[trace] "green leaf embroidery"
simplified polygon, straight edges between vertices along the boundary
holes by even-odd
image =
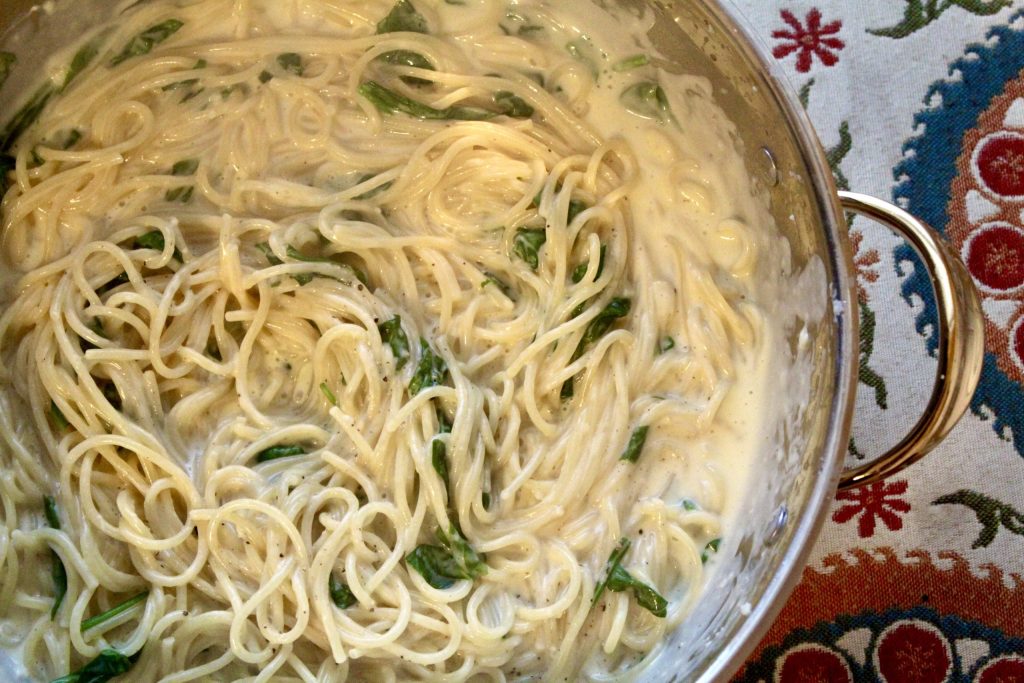
[[[300,445],[294,444],[289,445],[279,444],[260,451],[256,456],[257,463],[261,463],[287,457],[306,454],[306,449]]]
[[[902,20],[890,27],[875,29],[867,29],[869,34],[897,39],[904,38],[921,29],[937,19],[946,11],[953,7],[959,7],[973,14],[985,16],[992,15],[1007,7],[1012,5],[1013,0],[904,0],[905,6]]]
[[[378,325],[378,330],[381,335],[382,341],[390,346],[393,355],[396,360],[396,369],[401,370],[408,361],[410,356],[410,347],[408,338],[401,325],[401,317],[396,315],[393,319]]]
[[[101,651],[99,655],[77,671],[57,679],[51,683],[105,683],[122,674],[128,672],[141,655],[141,651],[131,656],[125,656],[116,650],[107,648]]]
[[[632,434],[624,451],[620,457],[620,460],[624,460],[631,463],[636,463],[645,444],[649,429],[649,425],[644,425],[635,429]]]
[[[977,492],[966,489],[962,489],[954,493],[942,496],[935,500],[932,504],[953,504],[965,506],[973,510],[982,529],[978,537],[971,545],[975,549],[989,546],[995,539],[998,532],[1001,527],[1014,534],[1024,536],[1024,515],[1010,505]]]
[[[876,316],[864,300],[860,305],[860,356],[858,377],[860,382],[874,390],[876,404],[883,409],[887,409],[887,389],[885,381],[878,373],[869,366],[869,362],[873,353],[876,324]]]
[[[128,42],[120,53],[110,60],[110,67],[116,66],[131,58],[148,54],[157,45],[164,41],[181,28],[185,24],[177,19],[170,19],[148,28]]]

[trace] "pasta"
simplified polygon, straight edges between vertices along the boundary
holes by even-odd
[[[742,477],[722,450],[750,453],[737,420],[754,428],[763,388],[753,377],[770,346],[755,287],[766,219],[706,82],[660,69],[637,16],[522,0],[158,0],[119,6],[116,19],[53,60],[58,66],[3,133],[10,158],[0,248],[5,265],[0,301],[0,504],[0,639],[33,680],[52,680],[84,667],[134,681],[411,681],[608,680],[641,672],[699,597]],[[630,42],[605,37],[616,17],[633,27]]]

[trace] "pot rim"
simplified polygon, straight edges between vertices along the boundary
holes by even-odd
[[[799,581],[833,500],[845,460],[853,415],[858,361],[856,340],[858,329],[856,291],[852,258],[841,230],[846,224],[832,173],[823,148],[794,88],[771,55],[769,48],[752,28],[752,24],[731,0],[701,0],[721,31],[732,39],[732,48],[738,50],[760,78],[757,86],[766,90],[786,125],[786,133],[794,139],[808,173],[807,191],[813,195],[814,206],[824,228],[830,301],[837,331],[835,354],[832,364],[834,390],[828,412],[827,436],[818,458],[814,484],[795,522],[796,527],[775,573],[745,619],[699,677],[699,683],[727,680],[737,672],[767,632]]]

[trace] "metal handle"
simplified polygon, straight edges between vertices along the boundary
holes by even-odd
[[[923,414],[905,437],[879,459],[841,473],[839,490],[872,483],[902,470],[928,453],[947,435],[966,410],[979,380],[984,355],[984,329],[979,297],[970,275],[962,263],[934,230],[899,207],[866,195],[840,191],[839,195],[843,208],[881,223],[910,243],[924,262],[935,293],[939,322],[938,363],[933,390]]]

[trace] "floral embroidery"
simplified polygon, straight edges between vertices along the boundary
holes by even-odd
[[[880,519],[890,531],[901,530],[903,522],[899,514],[909,512],[911,508],[909,503],[899,497],[907,492],[908,484],[906,480],[898,480],[891,483],[884,481],[838,493],[836,499],[840,501],[851,501],[835,511],[832,517],[833,521],[843,524],[858,516],[858,533],[861,538],[872,537],[875,531],[876,517]]]
[[[863,234],[859,231],[852,231],[848,234],[854,254],[854,261],[858,282],[858,298],[861,304],[867,303],[867,296],[865,288],[867,284],[876,282],[879,278],[879,274],[876,268],[880,261],[880,255],[877,249],[872,249],[861,252],[861,248],[863,240]]]
[[[822,25],[820,11],[814,7],[806,16],[806,26],[787,9],[780,12],[782,18],[792,30],[780,29],[773,32],[772,37],[783,41],[773,49],[773,57],[781,59],[795,52],[798,53],[796,65],[797,71],[803,73],[810,71],[815,56],[826,66],[833,66],[839,61],[836,52],[845,47],[845,43],[835,36],[840,31],[842,24],[839,20]]]

